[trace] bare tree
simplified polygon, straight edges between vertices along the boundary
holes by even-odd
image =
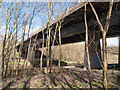
[[[84,17],[85,21],[86,33],[86,38],[85,42],[86,46],[85,48],[86,48],[87,59],[88,65],[88,69],[89,77],[89,81],[90,89],[92,90],[92,83],[91,72],[91,68],[90,59],[88,45],[88,29],[86,15],[86,5],[87,7],[86,3],[85,6]]]
[[[51,3],[48,2],[48,20],[47,29],[48,27],[47,34],[47,73],[49,73],[49,62],[51,59],[51,48],[50,50],[51,46],[50,43],[51,33],[51,29],[49,25],[50,25],[50,17],[51,7]]]
[[[94,7],[93,6],[91,2],[90,5],[92,9],[92,11],[93,11],[95,16],[97,20],[97,24],[98,23],[102,33],[102,40],[103,54],[103,80],[104,88],[107,88],[108,86],[108,79],[107,81],[108,75],[108,74],[107,70],[108,72],[107,67],[107,55],[106,42],[106,34],[107,34],[110,22],[110,19],[113,5],[113,0],[110,2],[109,9],[107,16],[105,28],[104,29],[99,19]]]
[[[53,51],[55,43],[57,31],[58,29],[58,21],[56,24],[54,35],[52,43],[52,51]],[[51,59],[50,68],[50,73],[52,69],[52,60],[53,56]]]
[[[23,44],[25,35],[26,27],[27,20],[29,8],[30,7],[30,3],[29,1],[27,8],[25,19],[24,24],[22,37],[19,50],[19,54],[20,58],[22,54]],[[19,74],[19,70],[20,60],[19,58],[18,67],[18,72]]]
[[[2,10],[1,3],[2,5],[2,0],[0,2],[0,28],[1,28],[2,16]]]
[[[6,26],[5,33],[4,37],[3,42],[2,55],[2,76],[4,76],[3,71],[4,73],[4,54],[6,42],[7,33],[8,25],[8,9],[9,9],[8,5],[9,5],[7,0],[7,4],[6,15]]]
[[[26,27],[27,20],[29,8],[30,6],[30,1],[29,4],[28,3],[26,14],[24,23],[23,32],[22,38],[20,46],[20,57],[21,55],[22,49],[24,40]]]
[[[37,8],[37,3],[35,3],[34,8],[31,15],[29,25],[28,33],[28,37],[29,39],[30,29],[31,31],[32,22],[35,16],[36,6]]]
[[[43,26],[42,33],[43,38],[42,43],[42,51],[40,59],[40,69],[42,73],[43,71],[43,61],[42,63],[43,59],[43,53],[45,40],[45,33],[44,28]],[[45,11],[43,7],[44,17],[43,15],[43,20],[42,21],[44,27],[45,23],[44,21],[46,12]]]
[[[61,52],[61,23],[62,23],[60,19],[61,11],[61,3],[59,3],[59,10],[58,15],[59,25],[58,29],[59,33],[59,55],[58,68],[60,72],[60,67],[61,55],[62,55]]]

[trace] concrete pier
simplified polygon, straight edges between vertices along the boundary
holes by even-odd
[[[119,55],[118,64],[120,64],[120,36],[119,39]]]
[[[100,39],[100,33],[98,32],[96,33],[95,31],[91,33],[89,33],[89,46],[88,46],[90,58],[91,66],[92,69],[99,68],[101,68],[101,64],[102,64],[101,60],[102,62],[101,53]],[[84,62],[84,67],[86,70],[88,66],[86,53],[86,49],[85,47],[85,51]],[[85,44],[85,46],[86,46],[86,45]]]

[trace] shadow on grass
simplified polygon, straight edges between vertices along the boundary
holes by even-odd
[[[66,66],[68,64],[66,62],[62,61],[60,61],[60,65],[62,66]],[[58,60],[54,60],[53,59],[52,64],[58,66]]]
[[[108,64],[108,69],[120,70],[120,64]],[[80,65],[78,66],[74,66],[80,68],[84,68],[84,65]],[[101,70],[103,68],[97,68],[95,69]]]
[[[19,72],[18,75],[16,75],[16,76],[14,75],[14,77],[13,78],[17,78],[16,79],[9,82],[6,86],[4,86],[4,88],[2,88],[2,90],[7,90],[10,89],[11,85],[13,87],[15,85],[16,87],[15,88],[18,88],[19,85],[21,83],[21,81],[25,79],[24,83],[23,83],[23,86],[19,88],[23,88],[23,90],[26,90],[27,88],[29,88],[29,84],[32,77],[34,77],[36,75],[34,69],[29,70],[28,69],[23,71],[22,70],[19,70]],[[10,77],[6,77],[6,79]],[[20,83],[17,82],[20,82]],[[13,75],[12,75],[13,76]],[[17,83],[18,83],[18,84]]]
[[[2,90],[6,90],[10,88],[10,86],[12,86],[16,81],[13,80],[11,81],[3,88],[2,89]]]
[[[86,77],[87,77],[87,76],[86,72],[79,71],[66,69],[64,70],[63,70],[58,74],[57,75],[51,74],[49,76],[50,81],[54,84],[55,87],[61,85],[61,88],[64,88],[62,89],[66,88],[75,89],[75,88],[79,89],[80,88],[78,84],[79,83],[74,82],[77,81],[81,83],[88,83],[88,81],[84,78]],[[61,73],[65,73],[63,74],[61,76]],[[86,75],[85,77],[84,75],[85,73]]]
[[[23,90],[25,90],[30,87],[29,84],[32,77],[29,77],[27,81],[24,83]]]
[[[89,86],[89,80],[87,71],[82,69],[83,68],[83,64],[82,66],[75,66],[79,68],[68,69],[70,68],[64,69],[63,67],[62,70],[58,73],[57,74],[53,72],[54,73],[44,75],[44,77],[39,77],[41,78],[45,78],[46,80],[46,77],[49,78],[50,82],[51,83],[52,83],[54,87],[58,87],[60,84],[60,88],[64,88],[62,89],[66,88],[67,85],[67,88],[73,89],[75,88],[79,89],[80,87],[84,88],[88,88]],[[101,84],[102,78],[102,72],[94,71],[93,80],[94,78],[93,83],[94,81],[93,86],[97,88],[102,88],[102,82]],[[23,88],[24,90],[28,88],[30,88],[29,85],[31,78],[36,75],[38,75],[41,73],[37,74],[39,73],[35,74],[34,72],[37,72],[33,70],[35,69],[31,70],[31,71],[29,70],[24,73],[27,73],[26,77],[26,81],[24,83]],[[10,81],[12,82],[8,83],[6,87],[1,90],[5,90],[7,89],[15,83],[15,81]],[[50,84],[44,84],[43,86],[46,88],[50,88]],[[52,62],[56,65],[58,64],[58,61],[57,62],[56,60]],[[39,82],[42,83],[42,84],[47,80],[43,81],[45,80],[41,81]],[[116,65],[116,67],[120,67],[119,66],[117,63]],[[116,64],[111,64],[110,64],[111,67],[113,67],[111,66]],[[67,64],[63,62],[63,65],[65,65]],[[115,66],[113,66],[114,68]]]
[[[35,62],[31,61],[30,62],[33,67],[40,67],[40,58],[39,61],[33,61]],[[52,65],[54,66],[58,66],[58,60],[52,60]],[[68,64],[66,62],[62,61],[60,61],[60,65],[62,66],[66,66]],[[43,67],[47,67],[47,63],[46,65],[47,61],[45,60],[41,61],[43,62],[43,66],[42,64]],[[50,60],[49,63],[51,63]]]
[[[120,70],[120,64],[108,64],[108,69],[111,69]]]

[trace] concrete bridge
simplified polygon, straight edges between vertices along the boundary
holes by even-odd
[[[74,43],[78,42],[85,41],[85,33],[84,16],[84,7],[85,3],[83,2],[81,3],[79,3],[70,9],[60,16],[61,26],[61,40],[62,44]],[[100,40],[102,36],[99,26],[97,23],[96,19],[89,4],[87,4],[87,18],[89,33],[89,49],[91,64],[91,68],[101,68],[102,59],[101,57],[101,53]],[[47,26],[39,30],[39,32],[35,33],[29,38],[25,40],[23,44],[22,55],[23,57],[27,57],[28,48],[29,47],[29,52],[30,51],[32,52],[32,48],[33,49],[35,44],[38,49],[37,50],[42,47],[42,30],[44,30],[45,34],[45,42],[47,39],[47,33],[46,31],[48,30]],[[120,35],[120,6],[119,2],[118,2],[114,3],[114,4],[111,18],[109,30],[107,34],[107,37],[119,37]],[[106,17],[109,7],[109,3],[105,2],[100,3],[96,2],[92,2],[93,5],[96,10],[102,24],[104,26],[106,22]],[[52,21],[49,26],[50,26],[51,30],[51,43],[52,43],[54,32],[55,34],[55,28],[58,21],[59,23],[58,19],[56,19]],[[34,57],[39,59],[40,57],[41,51],[37,51],[36,55],[37,54],[39,54],[38,56],[34,56]],[[87,62],[86,55],[85,53],[84,66],[87,67]],[[33,58],[32,58],[30,57],[31,55],[32,57],[33,53],[30,53],[29,60],[32,60],[34,63]],[[56,35],[56,39],[58,42],[58,31]],[[30,39],[32,43],[30,47],[29,46]],[[20,44],[17,47],[19,50]],[[33,40],[36,38],[36,41]],[[57,45],[56,41],[55,44],[56,45]],[[37,35],[37,39],[36,37]],[[36,52],[35,50],[34,52]]]

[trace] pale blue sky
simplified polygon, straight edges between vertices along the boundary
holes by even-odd
[[[119,37],[115,37],[113,38],[107,38],[107,46],[119,46]]]
[[[45,25],[46,23],[47,25],[48,19],[48,7],[47,2],[40,2],[34,3],[36,2],[32,2],[31,1],[30,6],[27,19],[26,28],[28,28],[29,26],[30,21],[33,14],[33,10],[34,12],[34,17],[32,23],[30,30],[31,29],[30,33],[31,32],[34,32],[32,31],[37,29],[35,28],[42,27],[43,25],[43,21]],[[8,25],[8,27],[10,30],[8,30],[8,34],[11,29],[12,30],[13,30],[15,18],[15,16],[17,16],[19,12],[19,7],[21,7],[20,12],[21,12],[20,15],[19,19],[16,21],[19,22],[18,27],[19,28],[18,33],[19,31],[18,35],[20,38],[23,33],[23,30],[22,30],[24,26],[24,21],[25,17],[28,4],[28,2],[17,3],[17,4],[14,2],[15,3],[9,2],[9,7],[8,14],[9,12],[9,15],[12,10],[11,16],[10,14],[9,20],[11,20]],[[6,25],[6,10],[7,4],[8,3],[4,2],[2,4],[2,18],[1,22],[2,20],[1,24],[0,35],[3,34],[4,34],[5,29]],[[59,7],[59,3],[53,3],[55,4],[51,7],[53,8],[50,14],[51,14],[51,22],[53,18],[53,17],[57,17],[58,15]],[[69,2],[63,2],[65,3],[61,3],[61,13],[63,13],[65,9],[66,10],[68,9],[66,8],[72,6],[77,3]],[[26,30],[26,32],[25,36],[28,35],[28,31],[27,33],[28,30]],[[15,9],[14,7],[17,5],[17,6]],[[13,34],[15,33],[15,29],[13,33]],[[34,10],[34,6],[35,8],[35,12]]]
[[[42,19],[39,17],[43,17],[43,12],[42,11],[39,13],[34,17],[32,27],[31,26],[32,31],[30,32],[35,31],[35,29],[42,26],[42,21],[41,23]],[[119,42],[118,37],[114,37],[116,38],[107,38],[107,46],[118,46],[119,44]],[[6,19],[5,15],[6,17],[5,13],[6,12],[4,12],[2,16],[2,25],[0,30],[0,34],[3,34],[4,33],[5,25],[5,17]],[[68,2],[62,4],[62,10],[64,11],[67,7],[72,5],[74,3],[66,3]],[[24,3],[23,2],[23,7],[21,11],[22,11],[22,13],[23,15],[26,11],[28,2]],[[28,16],[29,18],[32,12],[31,11],[33,10],[33,6],[35,5],[39,6],[40,3],[35,4],[36,3],[31,4],[29,11],[29,16]],[[54,15],[52,16],[57,16],[58,12],[58,4],[59,4],[58,2],[54,8]],[[3,11],[7,11],[6,10],[6,3],[1,4],[3,5]],[[38,12],[39,8],[35,11]],[[14,17],[14,15],[15,17],[14,12],[12,16]],[[10,25],[13,25],[12,21]],[[27,25],[26,27],[27,29],[29,25]],[[15,6],[15,3],[12,5]],[[46,17],[47,19],[47,15],[46,13]],[[11,5],[10,2],[9,5]],[[13,7],[9,8],[12,9],[12,8]]]
[[[112,38],[107,38],[107,46],[119,46],[119,37],[114,37]],[[79,44],[85,44],[85,42],[79,42],[81,43],[76,43]],[[100,40],[100,41],[102,45],[102,40]]]

